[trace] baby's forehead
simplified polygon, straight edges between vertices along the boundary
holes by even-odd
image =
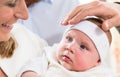
[[[68,31],[67,31],[65,35],[64,34],[65,39],[66,37],[74,40],[79,43],[80,43],[83,42],[81,43],[93,44],[94,46],[94,43],[88,35],[81,31],[76,29],[72,29]]]
[[[67,35],[74,35],[75,34],[79,36],[81,34],[87,35],[81,31],[77,29],[71,29],[67,31],[66,34]]]

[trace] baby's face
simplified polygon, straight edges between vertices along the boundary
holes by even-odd
[[[71,30],[67,32],[60,43],[60,45],[56,53],[56,56],[59,63],[64,67],[69,70],[80,71],[84,71],[96,66],[100,63],[100,58],[96,48],[91,40],[92,39],[89,39],[87,35],[77,30]]]

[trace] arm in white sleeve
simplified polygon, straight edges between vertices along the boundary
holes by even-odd
[[[38,57],[31,60],[25,64],[25,65],[21,70],[18,75],[18,77],[21,77],[22,73],[26,72],[27,71],[31,71],[36,73],[41,77],[43,77],[47,69],[48,65],[48,61],[46,56],[44,54],[42,57]]]

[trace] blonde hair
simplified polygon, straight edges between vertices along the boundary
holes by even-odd
[[[15,47],[15,42],[12,37],[7,41],[4,41],[0,42],[0,58],[9,58],[13,55]]]

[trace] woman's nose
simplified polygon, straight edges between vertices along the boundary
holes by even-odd
[[[17,5],[15,9],[16,11],[15,12],[15,16],[19,19],[21,19],[26,20],[28,17],[28,12],[27,7],[25,1],[26,0],[21,0],[20,4]]]

